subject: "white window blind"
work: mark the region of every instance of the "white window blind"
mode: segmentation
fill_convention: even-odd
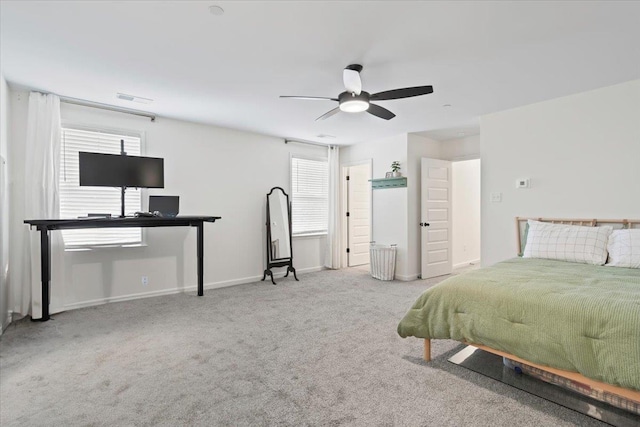
[[[292,205],[292,234],[326,233],[328,226],[328,162],[324,159],[312,159],[292,156],[291,163]]]
[[[94,130],[67,128],[62,128],[62,142],[60,170],[60,212],[61,218],[77,218],[92,213],[108,213],[119,217],[121,209],[121,193],[120,188],[79,186],[79,152],[95,152],[109,154],[120,154],[121,148],[120,142],[123,138],[125,151],[129,155],[141,155],[141,136],[124,135]],[[100,229],[63,230],[62,234],[66,246],[89,246],[142,243],[142,233],[140,228],[109,228]],[[141,211],[141,190],[128,187],[125,194],[125,214],[129,215],[137,211]]]

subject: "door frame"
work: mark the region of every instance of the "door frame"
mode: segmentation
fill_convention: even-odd
[[[340,267],[343,268],[348,267],[348,259],[346,249],[348,246],[348,221],[346,220],[346,216],[348,204],[348,193],[346,176],[347,176],[347,168],[354,166],[369,165],[371,173],[371,179],[373,179],[373,158],[363,160],[341,163],[340,174],[341,183],[340,188],[341,195],[340,202],[340,214],[341,220],[344,225],[341,229],[341,248]],[[373,241],[373,193],[370,188],[370,204],[369,208],[370,212],[369,219],[369,227],[371,239]]]

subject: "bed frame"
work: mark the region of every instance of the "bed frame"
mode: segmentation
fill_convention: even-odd
[[[482,350],[507,358],[531,367],[583,385],[590,388],[596,394],[605,396],[607,395],[621,398],[629,401],[636,405],[640,405],[640,391],[632,390],[597,381],[588,378],[576,372],[566,371],[536,364],[505,352],[493,349],[487,346],[463,342],[464,344],[471,345]],[[592,227],[606,225],[610,225],[618,229],[640,228],[640,220],[615,219],[617,220],[581,219],[537,218],[532,218],[516,217],[517,235],[517,253],[521,257],[522,243],[524,236],[525,225],[529,219],[545,222],[560,224],[590,226]],[[424,339],[424,361],[431,361],[431,339]]]

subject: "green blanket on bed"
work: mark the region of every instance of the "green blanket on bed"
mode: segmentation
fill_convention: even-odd
[[[429,289],[423,293],[398,325],[398,334],[403,337],[413,336],[421,338],[451,339],[480,344],[515,355],[532,362],[569,371],[576,371],[589,378],[627,388],[640,390],[640,269],[597,266],[549,260],[515,258],[489,267],[452,277]]]

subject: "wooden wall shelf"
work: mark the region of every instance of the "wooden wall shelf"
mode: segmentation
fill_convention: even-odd
[[[394,178],[389,178],[371,179],[372,187],[373,190],[379,189],[398,188],[407,187],[407,177],[392,177]]]

